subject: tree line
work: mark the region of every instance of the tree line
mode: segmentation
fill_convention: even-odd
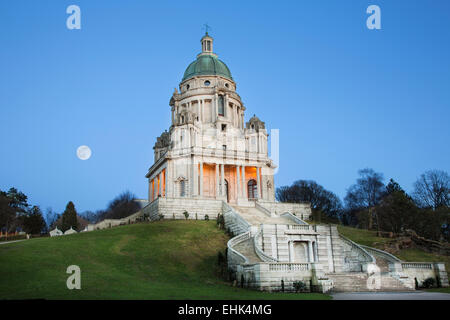
[[[322,222],[337,223],[364,229],[397,233],[401,233],[409,229],[426,238],[441,241],[448,241],[450,232],[449,226],[450,206],[450,177],[447,172],[439,170],[430,170],[422,174],[413,185],[413,191],[410,195],[392,178],[385,186],[383,174],[368,168],[358,171],[359,178],[348,188],[343,201],[335,194],[314,181],[308,180],[297,180],[290,186],[284,186],[276,189],[276,200],[283,202],[310,202],[314,220]]]
[[[69,201],[62,213],[56,213],[49,207],[44,215],[39,206],[29,204],[27,195],[13,187],[6,191],[0,190],[0,231],[3,233],[13,233],[17,231],[23,231],[28,234],[38,235],[39,234],[45,234],[56,227],[64,232],[71,228],[77,231],[81,231],[89,223],[94,223],[106,219],[118,219],[123,218],[137,212],[140,208],[136,201],[132,201],[137,198],[132,192],[126,191],[121,193],[108,203],[106,209],[94,211],[86,211],[78,213],[73,202]]]

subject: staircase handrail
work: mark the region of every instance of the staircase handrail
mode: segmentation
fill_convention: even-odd
[[[227,242],[228,254],[229,256],[230,252],[236,255],[241,258],[244,262],[242,263],[246,264],[249,263],[249,259],[232,247],[235,246],[235,245],[246,240],[250,239],[251,235],[250,231],[246,231],[248,232],[243,233],[232,238]]]
[[[263,261],[266,262],[278,262],[278,260],[268,255],[259,247],[258,242],[258,237],[262,236],[261,235],[261,230],[258,230],[253,239],[254,246],[256,255]]]
[[[271,211],[261,205],[257,202],[255,202],[255,208],[261,211],[270,217],[272,216]]]
[[[397,257],[385,251],[371,247],[363,245],[359,245],[368,251],[371,251],[376,253],[380,255],[386,257],[384,258],[390,262],[404,262]]]
[[[298,224],[303,225],[308,225],[308,223],[307,223],[301,219],[289,212],[284,212],[286,213],[283,213],[279,216],[288,216],[286,217],[294,221]]]
[[[359,249],[368,260],[367,262],[376,263],[376,261],[374,257],[358,244],[340,234],[339,233],[340,238],[349,244],[353,247]]]
[[[250,229],[251,225],[249,222],[248,222],[238,213],[229,205],[224,201],[223,200],[223,205],[226,209],[225,213],[227,213],[231,212],[232,214],[236,219],[237,220],[244,225],[246,229]]]

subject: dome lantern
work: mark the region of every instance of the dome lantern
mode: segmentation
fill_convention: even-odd
[[[202,53],[205,54],[209,54],[213,53],[213,38],[208,35],[208,32],[206,32],[206,34],[202,37],[201,41],[202,47]]]

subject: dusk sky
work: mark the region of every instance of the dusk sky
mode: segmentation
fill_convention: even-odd
[[[31,1],[16,0],[0,2],[0,126],[1,144],[0,167],[0,189],[17,188],[29,196],[29,203],[62,212],[68,201],[73,201],[78,211],[103,209],[112,198],[128,189],[142,199],[147,198],[148,182],[144,176],[153,162],[153,146],[158,136],[170,126],[170,97],[180,81],[186,68],[201,50],[202,26],[207,22],[212,28],[210,33],[214,38],[214,50],[230,69],[246,108],[246,121],[255,113],[266,125],[267,129],[280,129],[280,168],[275,177],[276,187],[287,185],[299,179],[312,179],[343,198],[348,187],[356,181],[358,169],[369,167],[384,174],[386,183],[392,177],[409,193],[415,180],[426,170],[435,169],[450,171],[450,1],[200,1],[129,1],[73,0]],[[68,30],[66,8],[73,3],[81,8],[81,30]],[[368,30],[366,8],[373,3],[381,8],[381,30]],[[92,149],[92,157],[84,161],[77,158],[76,151],[83,144]]]

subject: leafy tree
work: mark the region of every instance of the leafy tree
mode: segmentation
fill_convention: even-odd
[[[414,199],[419,207],[426,208],[431,208],[435,210],[442,207],[450,207],[450,177],[448,173],[444,171],[436,170],[430,170],[421,175],[419,179],[414,183],[414,190],[413,195]]]
[[[411,197],[402,189],[398,183],[397,184],[392,178],[386,188],[386,194],[381,201],[375,210],[376,210],[379,219],[380,229],[396,233],[400,233],[406,229],[415,229],[414,227],[418,212],[418,209]]]
[[[62,222],[61,227],[63,232],[64,232],[72,227],[74,230],[78,230],[78,228],[77,213],[74,205],[72,201],[69,201],[67,205],[65,210],[62,215]]]
[[[373,219],[375,215],[377,221],[377,225],[379,226],[378,219],[376,212],[374,209],[379,203],[385,193],[385,187],[383,181],[384,179],[382,174],[374,171],[373,169],[367,168],[358,171],[359,177],[356,183],[350,187],[344,200],[347,210],[357,210],[361,212],[367,210],[368,222],[368,229],[372,229],[373,225]]]
[[[39,207],[37,206],[33,206],[32,208],[28,210],[27,214],[22,217],[22,223],[24,231],[29,234],[39,234],[46,228],[46,224],[43,218],[42,213]]]
[[[448,234],[449,216],[449,212],[444,208],[440,208],[433,210],[430,208],[426,208],[424,209],[420,209],[415,217],[411,227],[417,234],[425,238],[434,240],[439,241],[444,241],[449,239]]]
[[[295,203],[304,202],[310,202],[314,216],[319,218],[323,215],[329,218],[337,219],[342,211],[342,204],[340,199],[333,193],[325,189],[314,181],[308,180],[299,180],[294,182],[291,186],[284,186],[276,189],[276,194],[277,200],[281,202],[291,202]]]
[[[396,192],[401,192],[405,193],[403,189],[401,187],[395,180],[391,178],[387,186],[386,185],[386,190],[385,194],[388,195],[392,194]]]
[[[11,224],[15,218],[16,216],[16,210],[10,205],[11,201],[11,199],[7,196],[5,192],[0,191],[0,227],[1,229],[5,229],[5,231],[9,231]]]
[[[23,193],[12,187],[13,188],[10,188],[6,194],[7,197],[11,200],[10,202],[10,206],[14,208],[15,208],[17,213],[25,213],[29,205],[28,206],[27,200],[27,196]]]

